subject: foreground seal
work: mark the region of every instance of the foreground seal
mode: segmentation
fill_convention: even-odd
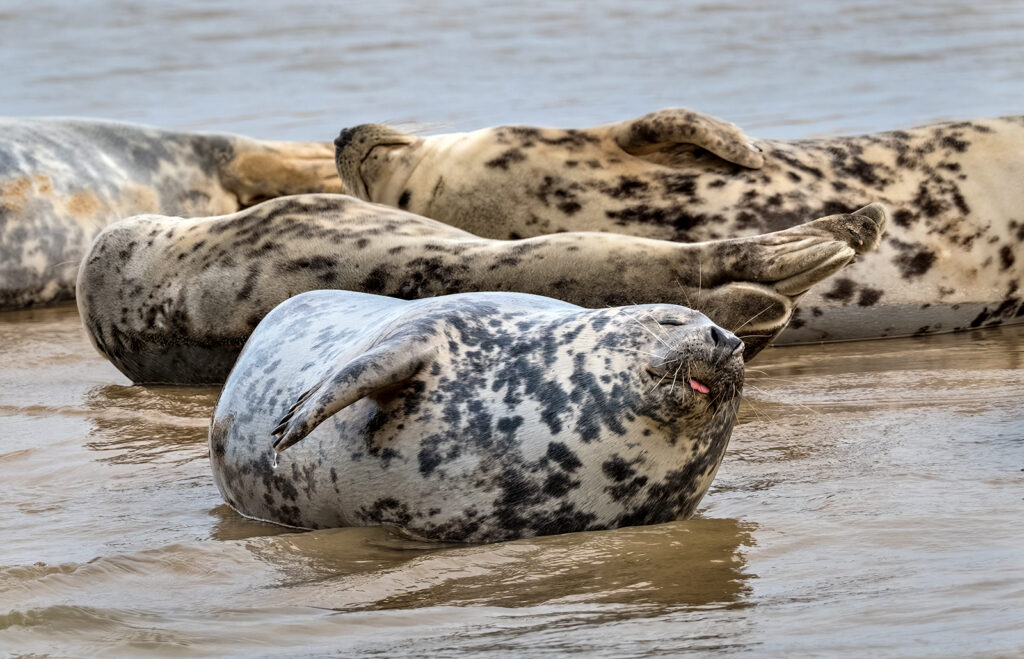
[[[750,140],[735,126],[692,111],[671,108],[616,124],[579,131],[510,126],[419,138],[373,123],[344,130],[336,141],[339,172],[352,195],[407,209],[491,238],[523,237],[558,231],[607,231],[686,242],[759,234],[803,223],[807,218],[848,211],[874,199],[889,205],[895,220],[883,245],[827,286],[811,292],[778,343],[788,343],[933,333],[1024,321],[1024,251],[1024,116],[959,122],[880,134],[793,141]]]
[[[647,305],[591,310],[546,298],[512,293],[475,293],[409,301],[342,291],[315,291],[292,298],[272,311],[255,330],[223,390],[210,430],[211,465],[223,498],[244,516],[302,528],[391,524],[426,540],[490,542],[540,535],[666,522],[691,515],[708,488],[724,454],[736,416],[743,379],[743,342],[695,311],[674,305]]]
[[[111,122],[66,119],[0,118],[0,310],[72,298],[79,261],[98,232],[111,222],[140,213],[153,212],[182,216],[204,216],[233,212],[271,197],[306,192],[343,192],[334,167],[332,147],[319,143],[262,142],[238,136],[189,134]]]
[[[798,299],[807,289],[876,245],[887,219],[884,209],[874,204],[854,214],[827,217],[781,232],[751,238],[687,244],[600,233],[567,233],[514,241],[488,240],[419,216],[341,195],[303,195],[275,199],[233,215],[189,220],[147,214],[116,223],[100,234],[82,264],[77,297],[81,316],[95,346],[135,383],[217,384],[223,381],[253,328],[275,305],[303,291],[332,288],[410,299],[464,292],[510,290],[549,296],[590,307],[659,302],[691,305],[746,340],[748,360],[785,326]]]

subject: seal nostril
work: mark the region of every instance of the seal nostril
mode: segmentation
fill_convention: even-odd
[[[733,354],[743,346],[742,341],[736,336],[717,327],[713,326],[709,328],[708,337],[718,350],[728,354]]]

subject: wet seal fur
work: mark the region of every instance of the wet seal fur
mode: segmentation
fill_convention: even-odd
[[[962,121],[868,135],[788,141],[749,139],[735,126],[689,110],[668,109],[619,123],[577,131],[509,125],[466,133],[416,137],[375,123],[345,129],[336,141],[339,172],[352,195],[416,212],[490,238],[517,238],[561,231],[608,231],[685,242],[760,234],[793,226],[809,218],[849,211],[872,199],[887,204],[895,220],[878,251],[866,256],[826,287],[812,290],[777,343],[795,343],[945,332],[1024,321],[1024,117]]]
[[[149,214],[112,224],[98,236],[81,268],[77,296],[81,317],[95,347],[126,375],[137,383],[217,384],[223,382],[249,334],[271,309],[293,295],[316,289],[350,290],[410,299],[474,291],[513,291],[543,295],[590,307],[662,302],[693,306],[746,340],[748,361],[786,325],[801,294],[877,244],[887,218],[884,208],[873,204],[856,214],[827,217],[781,232],[751,238],[687,244],[602,233],[566,233],[514,241],[487,240],[417,215],[342,195],[314,194],[278,198],[231,215],[187,220]]]
[[[743,342],[695,311],[674,305],[647,305],[592,310],[545,298],[513,293],[473,293],[410,301],[343,291],[315,291],[292,298],[274,309],[256,328],[223,389],[210,429],[210,451],[215,480],[226,502],[247,517],[303,528],[393,525],[423,539],[460,542],[490,542],[542,535],[666,522],[689,516],[706,492],[724,455],[736,416],[743,380]]]
[[[272,197],[305,192],[343,192],[335,170],[332,147],[328,143],[262,142],[239,136],[183,133],[113,122],[69,119],[0,118],[0,310],[72,299],[79,262],[98,232],[110,223],[139,213],[154,212],[186,217],[205,216],[233,212]]]

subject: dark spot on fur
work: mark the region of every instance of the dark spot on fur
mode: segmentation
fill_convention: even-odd
[[[909,227],[915,218],[912,212],[905,208],[900,208],[893,213],[892,217],[895,224],[901,227]]]
[[[857,301],[858,306],[871,306],[877,303],[877,302],[883,295],[884,291],[868,287],[863,287],[860,291],[858,302]]]
[[[363,290],[369,293],[380,293],[386,290],[390,277],[389,268],[385,266],[378,266],[367,275],[361,283]]]
[[[484,163],[487,167],[503,169],[507,171],[512,164],[526,160],[526,157],[520,149],[514,148],[506,150],[498,157]]]
[[[824,298],[841,302],[845,304],[851,300],[855,290],[856,286],[855,282],[848,278],[838,278],[833,281],[833,285],[830,291],[824,294]]]
[[[582,463],[577,456],[565,443],[559,442],[549,442],[547,452],[547,458],[557,463],[563,469],[569,472],[573,472],[580,467]]]
[[[1008,245],[1004,245],[999,252],[1000,261],[1002,270],[1007,270],[1015,264],[1015,256],[1010,246]]]
[[[969,142],[957,139],[952,136],[944,136],[941,140],[942,146],[949,148],[961,153],[965,151],[970,144]]]

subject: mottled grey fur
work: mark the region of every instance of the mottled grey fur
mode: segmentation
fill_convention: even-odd
[[[874,199],[891,207],[894,222],[881,246],[827,286],[811,291],[778,343],[925,334],[1024,321],[1024,116],[956,122],[880,134],[790,141],[750,140],[734,127],[689,110],[663,110],[616,124],[577,131],[507,125],[468,133],[415,137],[376,123],[345,129],[336,141],[339,172],[351,193],[364,199],[403,208],[491,238],[517,238],[561,231],[607,231],[685,242],[754,235],[790,227],[815,217],[848,211]]]
[[[271,197],[304,192],[343,192],[334,167],[332,147],[326,143],[261,142],[238,136],[187,134],[113,122],[70,119],[0,118],[0,310],[72,298],[79,261],[101,229],[114,221],[140,213],[155,212],[186,217],[203,216],[233,212]]]
[[[211,461],[218,486],[227,503],[246,516],[301,528],[394,525],[425,539],[462,542],[492,542],[539,535],[665,522],[689,516],[707,491],[725,452],[737,412],[743,379],[742,342],[695,311],[673,305],[647,305],[590,310],[546,298],[513,293],[474,293],[410,301],[343,291],[314,291],[293,298],[274,309],[255,330],[224,387],[210,430]]]
[[[747,361],[786,325],[800,294],[877,244],[886,221],[885,209],[873,205],[856,214],[827,217],[781,232],[750,238],[688,244],[601,233],[567,233],[514,241],[488,240],[413,214],[340,195],[319,194],[282,197],[228,216],[187,220],[146,214],[117,223],[100,234],[82,265],[77,294],[81,317],[96,347],[134,382],[222,383],[252,328],[276,305],[294,295],[314,289],[352,290],[409,299],[473,291],[515,291],[549,296],[590,307],[662,302],[692,306],[747,341]]]

